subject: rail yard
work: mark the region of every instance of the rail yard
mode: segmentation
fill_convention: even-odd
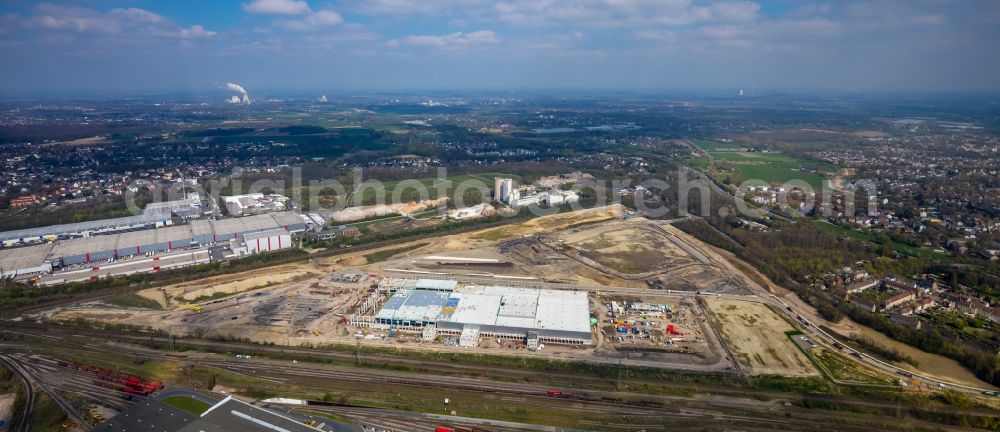
[[[614,218],[615,209],[577,213],[583,226],[560,214],[506,226],[331,256],[310,262],[183,282],[134,292],[157,306],[121,306],[97,299],[50,307],[16,318],[4,331],[3,362],[23,377],[29,388],[52,399],[67,412],[67,430],[87,430],[142,401],[177,397],[208,398],[205,405],[222,404],[230,394],[309,426],[329,430],[429,431],[438,429],[493,431],[550,430],[533,425],[581,430],[657,430],[665,427],[779,429],[788,427],[773,414],[823,421],[841,417],[836,411],[812,411],[795,404],[842,404],[874,411],[889,410],[893,403],[864,400],[863,392],[921,395],[941,390],[941,379],[905,372],[845,346],[795,312],[791,305],[737,270],[717,252],[662,221]],[[850,414],[844,430],[891,427],[892,420],[858,413]],[[576,418],[554,417],[538,403],[579,414]],[[949,388],[991,402],[981,389],[955,386]],[[836,387],[836,396],[800,396],[803,391],[827,393]],[[972,408],[964,415],[986,415]]]

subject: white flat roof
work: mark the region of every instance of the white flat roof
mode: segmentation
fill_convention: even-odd
[[[280,236],[284,235],[289,237],[290,233],[283,229],[279,228],[280,229],[273,229],[265,231],[247,233],[243,235],[244,241],[267,238],[274,236]]]
[[[447,321],[458,322],[472,322],[499,326],[531,328],[563,331],[590,332],[589,308],[588,293],[580,291],[552,290],[493,286],[474,286],[461,290],[461,299],[454,315]],[[489,314],[488,317],[472,318],[472,314]],[[496,309],[489,310],[483,306],[496,304]],[[462,303],[469,303],[472,307],[464,308]],[[463,311],[463,315],[458,315],[457,311]]]
[[[587,292],[491,286],[462,287],[455,292],[419,290],[402,290],[388,300],[375,318],[402,321],[448,322],[457,324],[505,327],[522,329],[526,331],[545,330],[586,333],[590,333],[589,301]]]
[[[457,286],[457,281],[447,280],[425,279],[418,279],[415,285],[415,288],[420,289],[424,289],[446,291],[453,291]]]
[[[51,243],[13,248],[4,248],[0,249],[0,272],[9,273],[13,273],[22,270],[35,268],[40,266],[44,263],[47,256],[54,245]]]

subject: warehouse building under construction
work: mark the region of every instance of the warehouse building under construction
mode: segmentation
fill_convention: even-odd
[[[525,340],[531,349],[541,342],[590,345],[592,340],[587,292],[492,286],[461,286],[455,281],[430,280],[422,279],[393,287],[395,292],[374,317],[372,326],[392,330],[401,329],[422,330],[426,339],[432,339],[438,334],[458,336],[460,346],[477,346],[480,337]]]

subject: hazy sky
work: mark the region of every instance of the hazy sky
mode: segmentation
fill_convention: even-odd
[[[215,91],[231,80],[250,89],[351,91],[426,89],[637,89],[737,91],[740,87],[786,91],[828,90],[841,92],[902,91],[939,92],[1000,91],[1000,0],[842,0],[823,2],[804,0],[713,1],[709,0],[506,0],[502,1],[402,0],[333,1],[315,0],[161,0],[101,0],[39,3],[30,1],[4,0],[0,6],[0,92],[7,95],[69,91],[122,94],[170,91]]]

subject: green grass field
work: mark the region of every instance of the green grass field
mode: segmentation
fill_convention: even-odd
[[[687,165],[703,172],[707,172],[710,166],[710,159],[706,157],[691,157],[686,160]]]
[[[760,165],[738,166],[740,184],[747,180],[762,180],[770,184],[783,184],[795,180],[805,181],[812,188],[814,192],[818,192],[822,190],[823,181],[826,177],[813,173],[800,171],[784,168]]]
[[[815,191],[821,191],[825,177],[836,172],[836,167],[824,162],[804,160],[778,153],[753,153],[747,154],[739,152],[714,150],[707,153],[714,159],[732,167],[737,173],[736,183],[741,183],[748,180],[761,180],[770,184],[783,184],[790,181],[797,180],[805,181]]]
[[[165,403],[195,415],[200,415],[208,409],[210,405],[200,400],[187,396],[172,396],[161,400]]]
[[[692,142],[701,149],[707,151],[718,151],[722,150],[737,151],[742,151],[743,148],[732,144],[709,140],[703,139],[692,139],[691,142]]]

